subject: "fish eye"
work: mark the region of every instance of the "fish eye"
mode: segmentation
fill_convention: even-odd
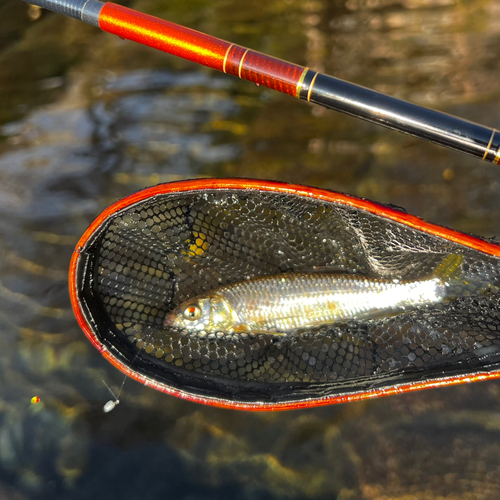
[[[200,318],[201,314],[201,309],[196,305],[191,305],[187,306],[183,313],[185,319],[192,321],[194,321]]]

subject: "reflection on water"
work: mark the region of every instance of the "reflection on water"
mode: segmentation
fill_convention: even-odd
[[[494,382],[290,413],[250,414],[202,407],[157,393],[128,381],[119,407],[104,416],[102,406],[110,398],[102,379],[116,387],[121,383],[120,374],[105,362],[80,332],[69,306],[66,272],[73,246],[89,224],[110,202],[148,185],[171,180],[213,175],[258,177],[313,184],[400,205],[432,221],[487,235],[500,234],[500,174],[495,168],[420,141],[293,100],[99,32],[95,28],[48,13],[28,15],[28,6],[16,0],[1,0],[0,9],[0,313],[3,325],[0,345],[0,495],[9,498],[202,498],[472,498],[497,499],[500,492],[500,439],[497,413],[500,403],[500,386]],[[395,95],[496,127],[500,122],[499,60],[500,0],[309,0],[274,0],[266,2],[136,0],[131,6],[230,40]],[[35,394],[42,400],[37,406],[29,402]]]

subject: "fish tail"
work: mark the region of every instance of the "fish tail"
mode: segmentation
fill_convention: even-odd
[[[469,273],[463,270],[463,255],[449,254],[443,260],[436,268],[431,277],[439,279],[442,284],[445,288],[445,293],[447,300],[461,296],[466,296],[495,292],[499,284],[495,282],[496,274],[490,274],[490,271],[486,268],[479,272]]]
[[[437,278],[444,283],[456,282],[461,281],[463,271],[462,267],[463,257],[462,255],[454,254],[448,254],[442,261],[433,272],[432,277]]]

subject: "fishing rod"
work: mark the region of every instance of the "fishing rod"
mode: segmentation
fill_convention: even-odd
[[[290,63],[144,13],[109,2],[105,3],[95,0],[29,0],[28,3],[80,20],[125,39],[129,39],[200,64],[298,98],[338,111],[465,153],[494,164],[500,164],[500,132],[495,129],[407,102],[315,71],[309,68]]]

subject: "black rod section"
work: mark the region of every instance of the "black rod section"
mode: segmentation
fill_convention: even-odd
[[[309,70],[302,81],[299,98],[387,127],[465,153],[495,164],[500,164],[500,133],[494,129],[405,101],[329,76]]]

